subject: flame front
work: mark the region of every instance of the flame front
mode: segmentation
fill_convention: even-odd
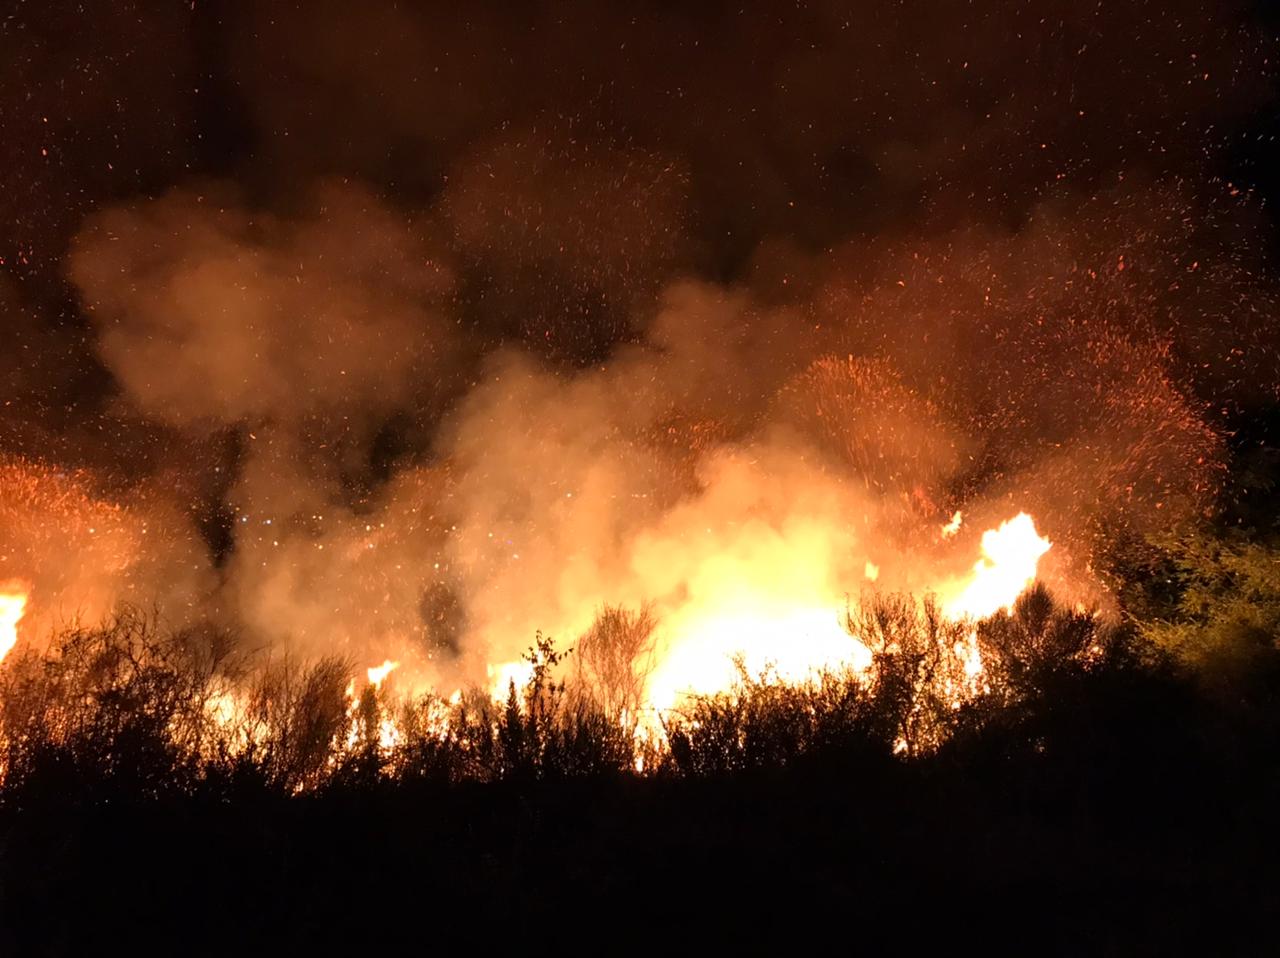
[[[401,662],[387,659],[381,665],[367,668],[366,673],[367,679],[369,684],[375,687],[380,687],[383,682],[391,672],[399,668]]]
[[[985,531],[981,541],[982,556],[974,566],[970,576],[949,597],[944,593],[944,608],[949,617],[980,619],[1011,608],[1023,591],[1035,581],[1039,559],[1049,550],[1051,542],[1038,534],[1031,516],[1024,512],[1004,522],[998,528]]]
[[[718,547],[698,559],[678,599],[662,610],[661,627],[644,686],[642,707],[657,714],[677,706],[684,695],[708,695],[730,691],[743,675],[799,683],[824,671],[866,673],[873,665],[872,652],[849,631],[846,593],[842,592],[832,530],[824,523],[795,523],[780,533],[748,527],[718,542]],[[945,616],[954,621],[976,620],[1010,608],[1036,579],[1038,563],[1052,544],[1037,531],[1032,517],[1024,511],[981,536],[980,557],[967,574],[933,587]],[[28,610],[28,589],[13,581],[0,589],[0,661],[15,646],[18,624]],[[505,699],[511,682],[523,687],[531,678],[535,667],[526,659],[488,665],[489,688],[495,698]],[[226,691],[210,704],[218,721],[229,724],[241,712],[241,701]],[[368,686],[377,692],[402,662],[389,658],[364,670]],[[389,749],[400,737],[390,716],[382,716],[378,730],[379,746]],[[347,689],[348,709],[353,722],[360,697],[354,679]],[[977,676],[983,667],[975,645],[965,664],[969,676]],[[875,581],[880,569],[867,560],[864,578]],[[960,526],[954,518],[947,529]]]
[[[16,644],[18,636],[17,630],[18,624],[26,613],[28,594],[26,590],[11,585],[0,590],[0,662],[2,662]]]
[[[849,632],[844,621],[843,599],[819,550],[803,536],[736,561],[717,555],[694,579],[694,595],[666,624],[669,640],[648,680],[647,705],[659,711],[672,708],[684,694],[714,694],[730,690],[743,672],[752,677],[764,674],[782,681],[799,682],[825,671],[865,672],[872,666],[872,653]],[[1029,514],[1021,513],[982,535],[981,556],[966,577],[934,587],[947,618],[955,620],[979,619],[1012,607],[1020,595],[1035,581],[1039,559],[1048,551],[1051,542],[1039,535]],[[966,670],[972,677],[982,670],[976,647],[966,657]],[[960,527],[955,516],[943,536],[950,539]]]

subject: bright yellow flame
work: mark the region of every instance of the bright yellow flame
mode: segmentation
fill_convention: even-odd
[[[386,752],[394,748],[401,740],[401,731],[394,718],[389,715],[385,715],[379,720],[378,731],[378,745],[381,750]]]
[[[1024,512],[1002,523],[998,528],[984,532],[981,542],[982,557],[974,566],[970,577],[949,596],[944,596],[943,607],[948,616],[955,619],[966,618],[980,619],[1011,608],[1021,593],[1035,581],[1039,559],[1049,550],[1051,542],[1037,533],[1032,517]]]
[[[712,694],[730,689],[740,676],[735,660],[740,661],[747,674],[798,683],[823,671],[863,670],[870,662],[870,652],[850,635],[844,624],[845,592],[840,583],[852,570],[839,568],[840,536],[827,522],[793,521],[778,529],[761,524],[747,524],[727,531],[716,545],[688,570],[678,604],[662,615],[663,634],[647,688],[648,705],[661,710],[672,708],[683,693]],[[653,564],[658,567],[669,557],[659,555]]]
[[[963,521],[963,515],[961,511],[957,510],[948,522],[942,526],[941,533],[944,538],[950,538],[956,535],[959,531]]]
[[[379,716],[378,729],[378,746],[383,752],[387,752],[396,746],[401,739],[401,732],[394,717],[388,712],[384,712]],[[367,668],[366,674],[369,685],[378,690],[387,677],[401,665],[399,661],[387,659],[381,665]],[[354,686],[347,693],[354,698]]]
[[[17,627],[20,620],[24,617],[28,600],[28,591],[11,585],[0,590],[0,662],[4,659],[16,644],[18,636]]]
[[[239,720],[243,710],[242,701],[233,689],[222,689],[212,694],[206,704],[207,715],[220,727],[229,727]]]
[[[797,683],[825,670],[864,670],[871,662],[871,653],[848,633],[836,608],[831,606],[793,607],[766,599],[760,602],[737,602],[733,612],[720,612],[709,608],[705,614],[681,623],[681,640],[649,677],[649,705],[661,710],[673,707],[682,694],[711,694],[731,688],[739,676],[737,661],[752,678],[766,673],[772,678]]]
[[[486,669],[490,684],[490,694],[495,701],[506,701],[510,687],[513,682],[517,690],[525,688],[533,677],[534,664],[527,660],[518,660],[510,662],[487,666]]]
[[[768,542],[766,547],[751,547],[719,553],[706,560],[691,578],[688,598],[664,623],[669,644],[661,650],[647,686],[647,706],[660,711],[673,708],[684,694],[714,694],[730,690],[740,677],[738,662],[750,677],[763,676],[787,682],[800,682],[826,671],[863,673],[872,666],[872,653],[847,631],[830,559],[821,537],[803,528]],[[1010,607],[1036,576],[1038,559],[1051,547],[1048,540],[1038,535],[1031,517],[1023,512],[982,535],[981,557],[967,576],[938,588],[944,614],[951,619],[981,618]],[[960,650],[968,678],[975,679],[983,668],[975,640]],[[958,512],[947,526],[949,538],[961,526]],[[869,579],[880,571],[868,562],[864,571]]]
[[[376,688],[380,686],[390,673],[399,668],[401,662],[387,659],[381,665],[373,667],[369,667],[366,671],[368,683]]]

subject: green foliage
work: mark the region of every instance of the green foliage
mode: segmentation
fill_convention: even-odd
[[[1233,681],[1255,670],[1274,668],[1280,637],[1280,549],[1233,531],[1217,536],[1201,532],[1154,544],[1153,575],[1164,578],[1161,585],[1167,597],[1162,603],[1149,603],[1134,616],[1141,634],[1177,661],[1215,682]]]

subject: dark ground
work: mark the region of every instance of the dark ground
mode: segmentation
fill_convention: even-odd
[[[829,755],[790,768],[714,779],[591,779],[435,787],[378,785],[289,799],[262,792],[203,794],[148,803],[113,797],[51,799],[3,813],[0,865],[4,954],[76,955],[110,951],[209,954],[429,953],[454,943],[482,952],[505,946],[532,953],[816,949],[871,954],[935,951],[1058,955],[1273,954],[1274,917],[1280,904],[1275,813],[1280,792],[1272,736],[1207,716],[1168,689],[1114,688],[1110,697],[1050,711],[912,765]]]

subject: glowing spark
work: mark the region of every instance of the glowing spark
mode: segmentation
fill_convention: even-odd
[[[942,526],[941,531],[943,538],[950,538],[957,534],[961,526],[963,518],[961,511],[957,510],[948,522]]]

